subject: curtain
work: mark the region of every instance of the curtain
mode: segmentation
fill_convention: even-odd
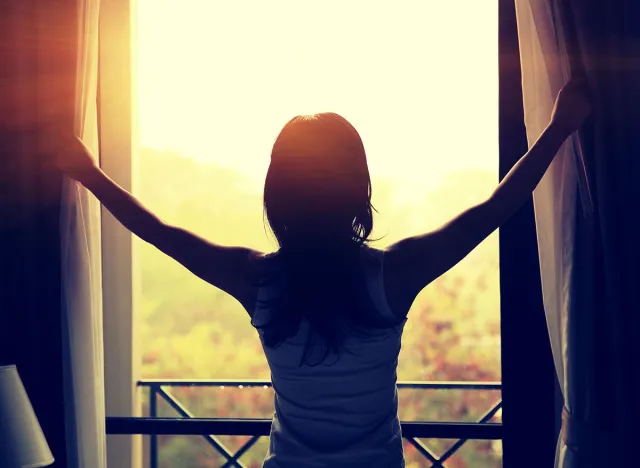
[[[3,2],[0,17],[0,261],[3,273],[0,287],[0,362],[17,366],[55,459],[53,467],[84,466],[100,466],[89,462],[85,464],[78,460],[78,454],[67,455],[69,450],[78,452],[79,447],[66,436],[70,421],[69,405],[76,405],[77,413],[87,409],[76,404],[85,390],[76,384],[76,396],[70,394],[69,348],[77,352],[74,342],[70,344],[66,328],[77,324],[68,324],[63,308],[68,301],[63,290],[63,275],[69,271],[62,268],[63,234],[61,228],[63,180],[59,171],[43,170],[48,148],[40,131],[53,125],[73,130],[78,55],[78,14],[80,10],[77,0],[22,0],[17,2]],[[73,380],[79,381],[81,374],[74,370]],[[74,430],[85,431],[86,425],[79,424]],[[94,379],[92,374],[84,377]]]
[[[106,468],[106,451],[102,302],[100,220],[100,206],[96,199],[88,193],[86,189],[70,179],[64,179],[62,193],[62,209],[60,221],[62,283],[63,289],[62,319],[66,438],[69,467],[85,467]],[[99,150],[97,94],[98,72],[98,40],[99,0],[76,0],[77,12],[78,50],[76,67],[75,102],[73,119],[75,132],[96,156]]]
[[[571,138],[562,147],[533,194],[544,306],[556,371],[567,408],[572,406],[567,390],[567,341],[569,289],[573,264],[573,244],[576,209],[577,176],[574,146],[575,136]],[[516,0],[516,10],[523,82],[523,94],[527,139],[530,146],[534,143],[548,124],[557,93],[568,79],[569,65],[566,52],[558,41],[550,3],[546,0]]]
[[[639,277],[636,272],[640,253],[636,245],[639,233],[634,213],[637,209],[639,168],[637,123],[639,117],[640,75],[637,24],[628,23],[638,18],[637,6],[622,2],[601,3],[566,0],[516,0],[516,7],[523,79],[523,95],[528,142],[532,145],[548,122],[557,92],[571,75],[579,74],[587,77],[596,113],[581,134],[573,136],[563,147],[534,193],[534,199],[544,305],[557,374],[564,398],[563,419],[556,455],[556,467],[568,468],[622,466],[631,462],[633,422],[639,415],[637,397],[640,393],[638,299],[635,291]]]

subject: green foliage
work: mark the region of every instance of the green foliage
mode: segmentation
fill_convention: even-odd
[[[248,315],[234,299],[204,282],[147,244],[137,241],[142,280],[142,290],[138,306],[141,313],[141,339],[143,354],[143,378],[234,378],[269,379],[269,370],[255,330],[251,327]],[[461,263],[425,289],[414,302],[406,327],[398,372],[399,380],[500,381],[498,254],[497,234],[490,237]],[[267,252],[274,249],[262,223],[261,186],[226,168],[198,163],[176,154],[143,149],[140,156],[138,197],[166,221],[185,227],[217,242],[230,245],[247,245]],[[486,196],[497,181],[492,173],[471,172],[447,179],[439,189],[422,199],[398,202],[393,182],[378,178],[373,180],[374,204],[380,213],[374,237],[385,235],[378,246],[431,229]],[[479,418],[501,396],[496,391],[435,391],[401,390],[399,414],[402,420],[453,421],[471,421]],[[200,417],[270,417],[273,412],[273,393],[271,389],[176,388],[172,391],[192,413]],[[186,466],[196,468],[218,466],[222,460],[210,446],[194,443],[193,437],[163,437],[160,446],[161,467]],[[477,441],[463,449],[445,465],[450,468],[489,467],[501,466],[499,446],[491,442]],[[267,447],[267,438],[263,439],[241,459],[249,467],[259,467]],[[407,467],[424,466],[424,458],[410,445],[406,445]],[[427,441],[436,454],[442,454],[454,441]],[[246,438],[223,438],[229,448],[237,450]],[[164,416],[174,416],[170,408],[160,408]]]

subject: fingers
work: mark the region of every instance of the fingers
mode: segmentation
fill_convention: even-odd
[[[570,79],[562,88],[557,98],[561,101],[571,102],[575,105],[576,104],[586,105],[591,107],[591,95],[587,80],[584,76],[577,76]]]
[[[48,148],[55,152],[68,151],[78,148],[81,143],[72,133],[61,133],[53,131],[44,136],[44,142]]]
[[[567,92],[575,93],[579,93],[587,97],[589,96],[589,83],[586,77],[582,75],[577,75],[570,78],[568,82],[563,86],[562,91]]]

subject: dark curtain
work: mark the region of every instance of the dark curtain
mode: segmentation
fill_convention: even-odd
[[[594,99],[596,113],[581,135],[594,209],[593,215],[585,215],[581,206],[577,207],[575,254],[570,311],[569,352],[572,412],[565,425],[565,438],[574,453],[575,466],[629,466],[640,463],[635,453],[633,435],[640,417],[640,273],[640,221],[637,216],[640,199],[640,3],[635,0],[588,2],[581,0],[559,1],[561,17],[565,23],[573,74],[582,73],[587,77]]]
[[[2,274],[0,280],[0,364],[16,364],[56,461],[54,467],[67,466],[64,418],[61,327],[60,197],[62,180],[60,174],[42,169],[44,155],[39,136],[40,129],[54,123],[72,130],[75,84],[77,39],[76,14],[77,2],[73,0],[22,0],[2,3],[0,7],[0,262]]]

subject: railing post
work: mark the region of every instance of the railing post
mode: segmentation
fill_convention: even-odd
[[[150,434],[150,468],[158,468],[158,442],[156,434]],[[157,417],[157,388],[153,385],[149,387],[150,392],[149,395],[149,410],[151,419]]]

